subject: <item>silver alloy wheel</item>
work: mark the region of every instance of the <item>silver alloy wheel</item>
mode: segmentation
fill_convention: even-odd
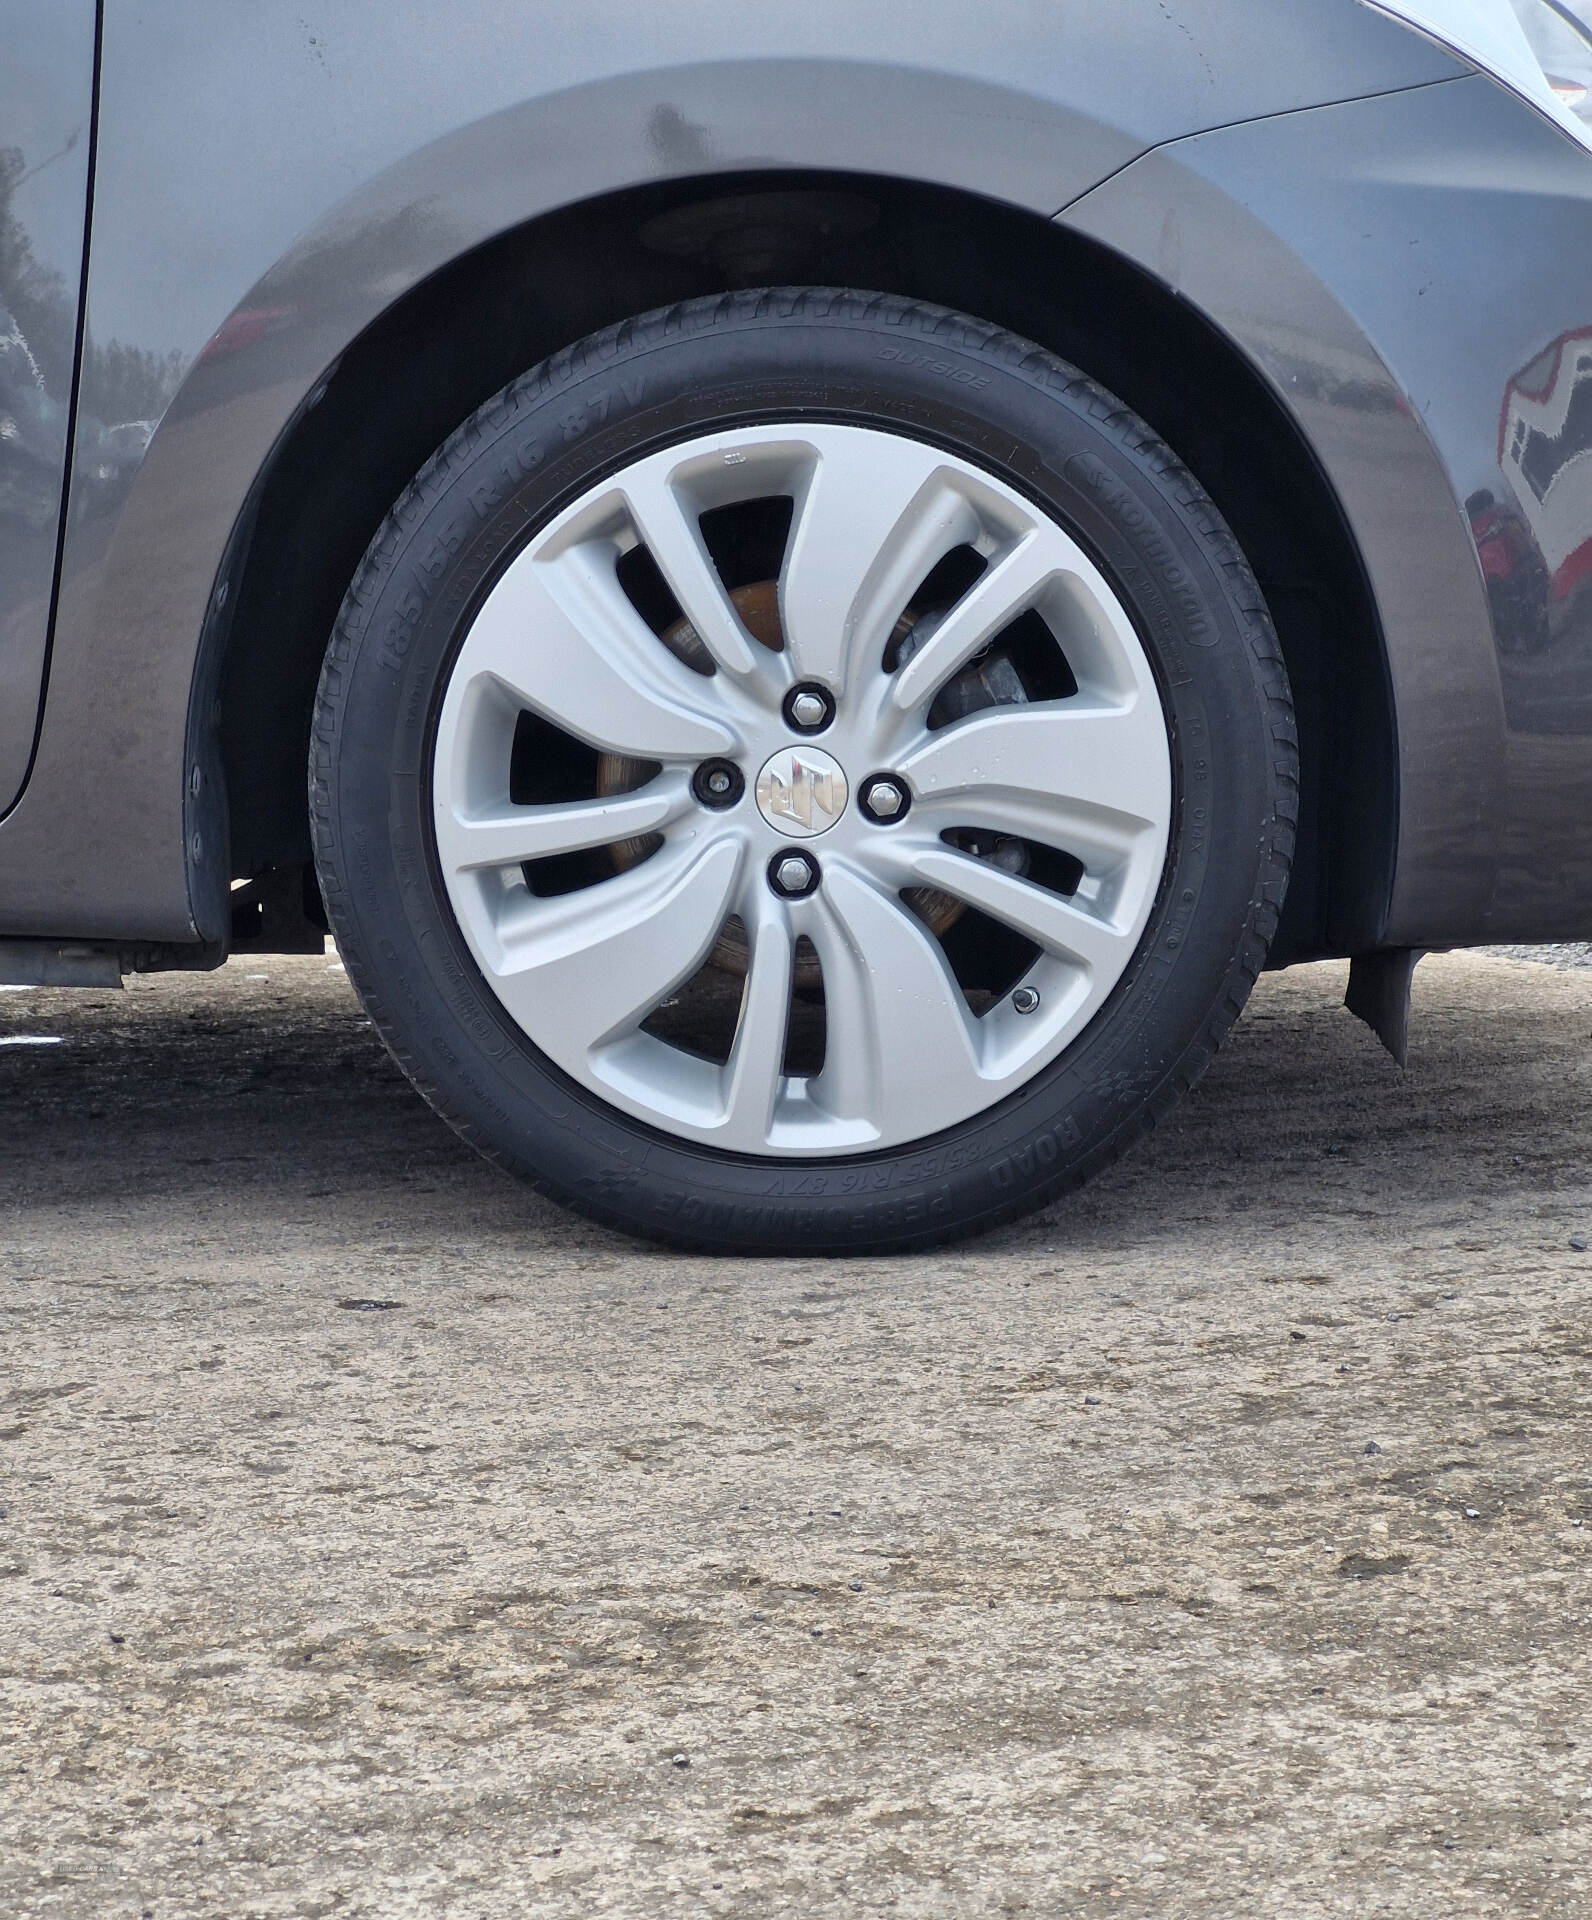
[[[450,903],[477,965],[513,1021],[562,1070],[618,1108],[669,1133],[739,1154],[799,1158],[899,1147],[970,1119],[1023,1085],[1078,1037],[1123,976],[1149,920],[1167,853],[1172,803],[1171,753],[1155,678],[1126,612],[1100,572],[1060,526],[991,474],[927,444],[869,427],[764,424],[705,436],[638,460],[585,494],[533,537],[500,577],[468,627],[450,674],[435,737],[432,799],[437,852]],[[699,520],[715,508],[773,497],[793,502],[778,592],[781,650],[754,639],[708,553]],[[1020,614],[1037,613],[1061,649],[1078,691],[929,724],[936,699]],[[609,796],[522,806],[509,797],[515,731],[525,710],[600,752],[644,764],[642,784]],[[727,922],[739,919],[751,955],[728,1058],[706,1059],[643,1026],[712,955]],[[976,1013],[934,931],[905,895],[929,891],[1019,932],[1035,951],[1021,982]],[[648,549],[712,667],[700,672],[657,636],[620,585],[619,560],[639,543]],[[887,653],[903,609],[939,562],[972,547],[984,570],[896,662]],[[820,1071],[785,1072],[798,939],[806,936],[821,968],[825,1039]],[[594,885],[548,897],[530,891],[526,862],[640,841],[653,850]],[[1071,860],[1076,883],[1060,891],[966,847],[977,836],[1056,850]],[[829,689],[836,713],[817,741],[792,733],[781,704],[797,682]],[[722,810],[693,791],[695,769],[722,760],[742,769],[745,795]],[[818,865],[819,884],[802,898],[775,891],[770,863],[799,849]],[[857,795],[879,775],[902,787],[910,803],[895,820],[869,819]]]

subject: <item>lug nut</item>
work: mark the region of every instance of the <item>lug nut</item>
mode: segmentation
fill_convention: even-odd
[[[1037,1011],[1041,1003],[1039,992],[1027,986],[1017,988],[1011,996],[1012,1004],[1016,1012],[1021,1015],[1030,1015]]]
[[[715,810],[725,810],[735,805],[743,795],[745,783],[741,770],[732,761],[718,759],[705,762],[697,770],[693,778],[693,791],[700,804]]]
[[[769,865],[769,880],[774,891],[786,898],[800,898],[811,894],[818,886],[820,875],[817,862],[807,855],[800,853],[776,855]]]
[[[903,782],[891,776],[875,776],[864,782],[859,803],[864,814],[876,823],[883,824],[894,822],[903,816],[909,806],[909,794]]]
[[[795,731],[809,735],[822,731],[831,723],[835,711],[833,699],[826,689],[809,683],[793,688],[787,695],[783,704],[784,715],[788,725]]]

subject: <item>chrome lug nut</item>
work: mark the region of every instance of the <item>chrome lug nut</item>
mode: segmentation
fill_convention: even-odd
[[[739,767],[729,760],[716,759],[705,762],[696,770],[692,783],[694,795],[702,805],[715,810],[725,810],[735,805],[741,798],[745,787],[745,779]]]
[[[901,818],[909,806],[909,795],[903,782],[893,777],[880,775],[865,781],[860,796],[860,807],[868,818],[879,824],[891,823]]]
[[[811,894],[818,886],[820,874],[817,862],[808,855],[800,853],[776,855],[769,865],[769,882],[774,891],[785,898],[800,898]]]
[[[1039,992],[1029,987],[1019,987],[1013,993],[1011,997],[1013,1008],[1019,1015],[1030,1015],[1037,1011],[1041,1003]]]
[[[788,725],[795,731],[805,734],[813,734],[824,730],[833,720],[835,709],[832,696],[823,688],[808,682],[793,688],[787,695],[783,704],[784,715]]]

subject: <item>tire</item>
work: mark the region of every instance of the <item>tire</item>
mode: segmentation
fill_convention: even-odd
[[[679,1248],[746,1253],[875,1253],[924,1247],[990,1228],[1049,1202],[1119,1156],[1197,1080],[1249,995],[1281,913],[1295,838],[1298,746],[1286,672],[1259,586],[1200,485],[1132,412],[1051,353],[976,320],[886,295],[806,289],[735,294],[660,310],[595,335],[523,375],[458,429],[397,501],[350,586],[325,658],[313,723],[309,796],[319,878],[348,973],[393,1056],[434,1108],[488,1158],[596,1221]],[[734,718],[812,662],[840,661],[826,734],[806,735],[781,708],[789,739],[767,765],[712,762],[715,742],[775,739]],[[900,738],[912,659],[923,655],[917,691],[898,818],[875,817],[860,712],[886,713],[867,740]],[[582,848],[471,865],[482,836],[533,803]],[[689,568],[637,506],[657,473],[710,550],[718,577],[685,591]],[[844,571],[898,457],[904,498],[918,462],[945,494],[916,493],[865,574]],[[980,606],[997,607],[1029,526],[1042,586],[1022,617],[963,659]],[[1026,741],[1067,762],[1095,719],[1115,729],[1075,755],[1100,793],[1063,794],[1015,772]],[[892,571],[931,551],[930,506],[968,536],[904,604]],[[615,995],[676,978],[691,978],[610,1031]],[[628,838],[594,848],[584,826],[602,804]],[[840,622],[815,612],[859,581]],[[688,1021],[721,1019],[716,1055]],[[780,893],[806,859],[814,892]]]

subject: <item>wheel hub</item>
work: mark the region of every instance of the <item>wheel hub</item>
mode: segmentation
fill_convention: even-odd
[[[763,818],[776,832],[791,838],[814,838],[829,831],[842,818],[849,798],[849,785],[841,765],[831,755],[808,745],[798,749],[782,748],[765,762],[756,781],[756,804]]]

